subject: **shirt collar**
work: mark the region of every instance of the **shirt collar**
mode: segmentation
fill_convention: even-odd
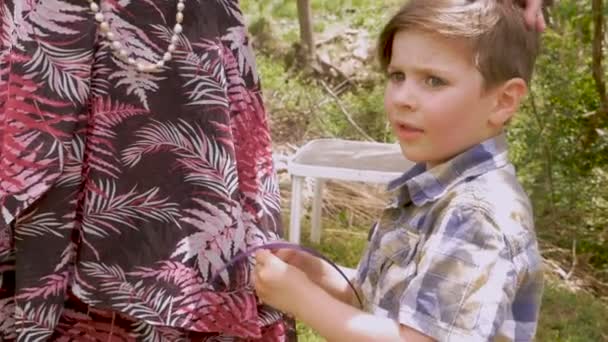
[[[402,205],[411,200],[417,206],[421,206],[429,202],[435,201],[444,195],[449,188],[463,180],[474,177],[503,166],[508,163],[506,138],[504,134],[500,134],[472,147],[449,160],[427,171],[425,163],[418,163],[402,175],[388,184],[388,191],[401,190],[396,203]]]

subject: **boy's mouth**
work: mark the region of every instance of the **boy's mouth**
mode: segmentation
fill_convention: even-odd
[[[420,137],[425,131],[421,129],[407,123],[399,122],[395,122],[395,133],[400,140],[404,140],[409,141],[414,140]]]

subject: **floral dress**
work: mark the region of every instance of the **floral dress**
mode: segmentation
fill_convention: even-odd
[[[258,303],[252,287],[249,260],[214,275],[236,254],[281,236],[278,187],[272,161],[269,130],[254,62],[238,0],[185,0],[183,29],[171,61],[156,73],[139,72],[113,53],[109,42],[101,34],[88,0],[0,0],[0,341],[286,341],[291,334],[282,315]],[[97,0],[112,32],[135,60],[151,62],[161,59],[171,41],[178,0]]]

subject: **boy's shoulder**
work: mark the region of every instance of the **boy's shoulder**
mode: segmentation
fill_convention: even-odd
[[[533,222],[532,207],[526,193],[517,178],[515,168],[508,158],[508,147],[505,136],[501,134],[478,144],[448,161],[429,170],[419,163],[391,185],[401,187],[399,202],[411,202],[416,209],[412,212],[417,218],[419,213],[427,219],[427,225],[446,220],[446,215],[469,216],[490,221],[490,225],[495,226],[498,234],[517,235],[527,232],[533,232]]]
[[[528,232],[534,233],[533,210],[529,197],[518,180],[513,165],[509,163],[497,168],[489,170],[455,185],[445,197],[446,202],[440,205],[445,208],[453,208],[457,207],[463,210],[476,211],[480,213],[493,223],[500,232],[507,235],[517,235]]]
[[[408,188],[414,202],[437,224],[442,221],[475,220],[493,230],[484,232],[501,239],[515,240],[525,244],[535,239],[532,205],[526,192],[518,180],[514,165],[509,161],[507,141],[505,135],[498,135],[475,146],[440,166],[425,172],[409,181]],[[458,217],[446,217],[446,215],[455,215]]]
[[[424,247],[444,250],[454,243],[460,245],[458,254],[466,252],[472,254],[475,249],[483,250],[489,256],[499,256],[516,264],[519,271],[536,267],[538,250],[531,203],[523,188],[517,180],[513,165],[507,164],[498,168],[484,172],[456,184],[437,201],[431,204],[427,213],[427,241],[437,242]]]

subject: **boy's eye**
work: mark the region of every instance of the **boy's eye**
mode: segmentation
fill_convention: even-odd
[[[395,82],[403,82],[405,79],[405,74],[401,72],[391,72],[390,71],[389,76],[390,81]]]
[[[429,86],[433,88],[440,87],[446,85],[447,83],[440,78],[434,76],[430,76],[426,78],[425,83]]]

